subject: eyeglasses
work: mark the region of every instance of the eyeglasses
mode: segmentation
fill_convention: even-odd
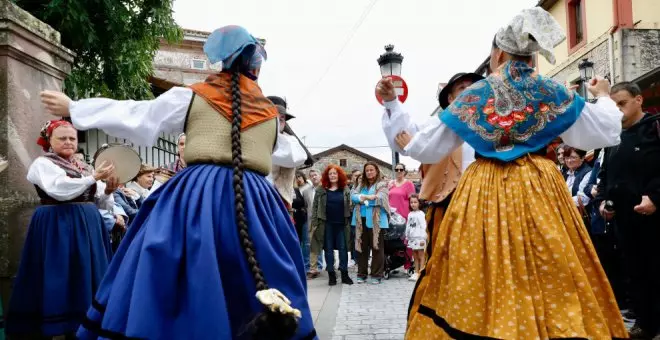
[[[398,168],[394,170],[397,172],[403,172],[406,170]]]

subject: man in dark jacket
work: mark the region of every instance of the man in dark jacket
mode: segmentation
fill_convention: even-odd
[[[630,333],[633,338],[660,338],[660,253],[657,249],[660,241],[660,212],[656,212],[656,208],[660,203],[660,117],[646,114],[642,110],[643,100],[640,89],[635,83],[623,82],[612,87],[611,96],[624,114],[622,120],[623,130],[620,145],[606,149],[603,163],[600,170],[597,201],[601,215],[607,220],[614,219],[618,227],[624,254],[630,273],[633,295],[632,299],[634,310],[637,316],[637,323]]]

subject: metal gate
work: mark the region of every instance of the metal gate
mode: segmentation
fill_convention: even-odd
[[[79,132],[79,148],[84,149],[85,159],[90,164],[94,154],[103,144],[118,143],[122,143],[130,145],[137,151],[141,158],[143,163],[155,167],[164,167],[175,161],[177,152],[177,143],[175,135],[167,134],[163,133],[158,139],[156,144],[152,147],[135,146],[128,140],[107,135],[102,131],[95,128],[90,130]]]

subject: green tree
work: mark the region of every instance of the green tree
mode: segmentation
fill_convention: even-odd
[[[71,49],[77,54],[71,75],[65,80],[65,91],[73,98],[97,95],[118,99],[144,99],[153,98],[147,78],[153,72],[152,61],[162,38],[169,43],[179,41],[182,37],[182,31],[175,22],[172,15],[173,0],[15,0],[18,6],[29,12],[61,33],[63,45]]]

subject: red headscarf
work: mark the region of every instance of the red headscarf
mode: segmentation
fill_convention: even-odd
[[[40,136],[37,141],[37,144],[40,145],[45,152],[49,151],[51,146],[50,141],[51,136],[53,131],[57,128],[63,126],[67,126],[74,127],[71,123],[65,120],[51,120],[46,122],[40,132]]]

